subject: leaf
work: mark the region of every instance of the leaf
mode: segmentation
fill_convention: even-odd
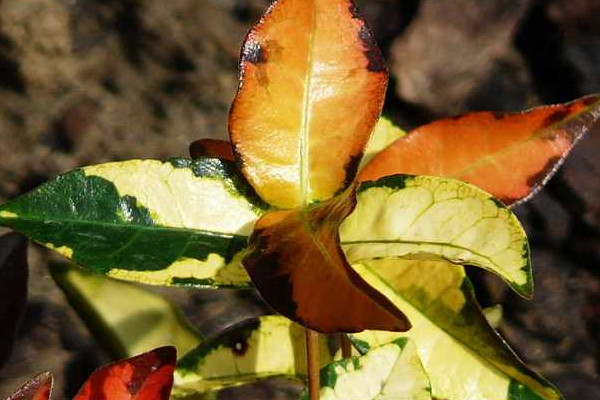
[[[169,400],[173,381],[173,372],[175,367],[176,355],[175,347],[162,347],[146,353],[101,367],[91,375],[74,398],[74,400],[95,400],[99,399],[122,400]]]
[[[254,232],[249,240],[248,251],[243,263],[251,278],[264,300],[279,313],[305,326],[322,333],[355,332],[370,329],[401,331],[408,329],[410,325],[403,314],[379,293],[364,282],[350,267],[339,245],[339,225],[354,208],[353,191],[353,189],[335,198],[319,204],[295,210],[271,212],[262,217],[256,224]]]
[[[240,162],[244,174],[265,201],[280,208],[291,208],[331,198],[350,184],[354,179],[364,148],[380,114],[387,84],[387,73],[382,56],[368,27],[351,0],[275,0],[257,25],[249,32],[242,49],[240,65],[240,86],[230,114],[229,129],[236,156]]]
[[[341,360],[326,366],[321,371],[321,382],[320,399],[325,400],[392,400],[396,399],[409,400],[431,400],[431,392],[428,378],[424,370],[413,342],[404,338],[400,338],[390,343],[372,349],[364,356]],[[300,399],[307,400],[308,396],[305,391]]]
[[[287,377],[291,379],[303,379],[306,375],[304,328],[281,316],[264,316],[256,320],[246,321],[222,333],[217,337],[201,344],[198,348],[187,354],[179,361],[175,374],[174,396],[179,397],[191,394],[199,394],[248,383],[261,379],[272,377]],[[325,337],[320,336],[320,350],[321,364],[324,365],[333,361]]]
[[[384,176],[401,173],[405,174],[447,176],[464,180],[474,184],[493,194],[506,204],[514,204],[526,200],[538,191],[555,172],[574,145],[594,124],[600,117],[600,95],[591,95],[566,104],[535,108],[521,113],[500,114],[491,112],[477,112],[437,121],[416,129],[381,152],[361,172],[359,180],[374,180]]]
[[[8,226],[28,236],[38,243],[55,250],[92,271],[120,279],[152,284],[205,287],[220,286],[248,286],[248,278],[239,261],[254,221],[264,213],[267,208],[230,162],[212,158],[198,160],[176,159],[166,162],[147,160],[137,160],[105,164],[84,168],[67,173],[0,207],[0,225]]]
[[[27,301],[27,290],[28,274],[27,251],[28,243],[27,239],[20,235],[11,233],[0,236],[0,293],[2,293],[2,299],[0,303],[0,368],[8,361],[11,354],[20,321],[24,312]]]
[[[350,264],[371,259],[390,258],[446,260],[456,264],[481,267],[500,276],[519,294],[529,298],[534,293],[528,242],[526,235],[518,220],[505,206],[485,192],[467,183],[445,178],[434,177],[394,175],[361,184],[357,191],[357,207],[341,226],[340,233],[343,249]]]
[[[553,386],[525,366],[489,324],[476,301],[473,288],[466,275],[463,267],[453,265],[447,262],[424,260],[375,260],[352,265],[363,278],[380,291],[405,312],[414,326],[407,333],[368,331],[350,336],[357,348],[364,352],[375,346],[379,346],[402,337],[414,340],[422,362],[431,382],[433,398],[453,400],[485,399],[490,400],[557,400],[563,398]]]
[[[196,159],[202,157],[215,157],[230,161],[234,161],[235,160],[231,143],[223,140],[207,139],[201,139],[193,142],[189,147],[191,159]]]
[[[53,383],[53,375],[49,372],[45,372],[38,375],[27,382],[13,394],[5,400],[49,400],[52,391]]]
[[[65,294],[69,302],[100,344],[116,359],[133,356],[166,345],[173,345],[179,354],[183,355],[199,345],[203,338],[187,323],[176,305],[157,294],[132,284],[115,280],[64,264],[54,264],[49,267],[52,277]]]
[[[391,121],[384,117],[379,119],[379,120],[369,140],[363,157],[360,163],[359,171],[374,157],[391,144],[398,139],[406,135],[406,133],[401,129],[395,126]]]

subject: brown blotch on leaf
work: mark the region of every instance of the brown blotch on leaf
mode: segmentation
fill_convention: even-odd
[[[242,341],[237,341],[233,343],[231,347],[233,352],[236,356],[241,357],[245,355],[247,353],[249,346],[248,342],[245,340],[240,340]]]
[[[368,71],[378,73],[386,71],[386,66],[385,61],[381,52],[374,38],[372,33],[364,21],[363,25],[360,30],[358,35],[359,39],[363,44],[365,49],[364,53],[368,61],[367,68]]]
[[[552,125],[561,121],[567,117],[571,114],[571,112],[570,108],[566,108],[568,109],[561,109],[554,112],[547,117],[546,117],[542,123],[542,127],[546,127]]]
[[[247,61],[255,65],[267,62],[266,61],[266,53],[261,44],[255,41],[248,41],[244,47],[242,53],[242,60]]]
[[[560,165],[562,157],[556,156],[549,159],[541,170],[527,179],[527,185],[532,188],[534,188],[541,185],[553,175],[555,171]]]

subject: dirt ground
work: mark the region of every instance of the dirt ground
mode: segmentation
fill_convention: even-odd
[[[25,191],[53,176],[79,166],[129,158],[163,158],[186,155],[189,142],[202,137],[225,138],[228,108],[237,87],[237,53],[245,32],[269,2],[263,0],[0,0],[0,202]],[[600,92],[600,0],[358,0],[389,61],[392,78],[384,113],[407,129],[440,117],[470,110],[516,110],[540,104],[568,101],[585,93]],[[568,400],[600,400],[600,125],[579,145],[558,174],[537,198],[516,210],[532,241],[536,296],[531,302],[518,298],[492,276],[476,271],[472,273],[482,305],[504,303],[505,320],[500,330],[508,341],[529,364],[559,386]],[[52,370],[58,378],[55,398],[72,396],[87,375],[108,358],[92,340],[45,270],[51,254],[32,245],[30,253],[31,273],[29,303],[12,361],[0,371],[0,397],[41,370]],[[211,335],[232,319],[264,310],[253,297],[229,292],[161,290],[180,302],[201,331]],[[246,392],[228,390],[221,398],[267,399],[292,398],[298,391],[284,384],[273,386],[261,384]]]

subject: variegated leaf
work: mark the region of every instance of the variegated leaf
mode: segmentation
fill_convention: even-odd
[[[352,265],[368,282],[379,290],[407,314],[413,325],[411,330],[405,333],[397,333],[378,331],[368,331],[350,336],[356,346],[363,352],[402,337],[410,338],[414,341],[425,369],[431,381],[433,397],[438,399],[459,400],[484,399],[489,400],[559,400],[563,398],[551,384],[525,366],[489,324],[476,301],[472,286],[465,274],[464,268],[441,261],[417,260],[377,260]]]
[[[134,160],[87,167],[67,173],[0,207],[0,225],[8,226],[28,236],[38,243],[55,250],[92,271],[120,279],[143,282],[149,284],[209,287],[218,286],[247,286],[248,278],[239,261],[255,220],[265,213],[267,208],[230,162],[212,158],[204,158],[199,160],[175,159],[168,162],[149,160]]]
[[[406,134],[403,130],[396,126],[388,119],[384,117],[381,117],[378,122],[369,140],[359,167],[359,171],[374,157],[398,139],[402,137]]]
[[[65,294],[70,304],[78,314],[101,346],[105,348],[114,359],[130,357],[162,346],[173,345],[176,349],[178,354],[182,355],[198,346],[203,339],[185,320],[177,306],[160,295],[131,283],[119,281],[66,264],[54,264],[49,267],[52,277]]]
[[[326,400],[431,400],[431,392],[429,379],[424,370],[413,342],[405,338],[399,338],[392,342],[372,349],[365,355],[337,361],[322,368],[320,376],[320,399]],[[304,392],[300,400],[308,400],[308,394]]]
[[[174,396],[181,397],[197,393],[204,393],[253,382],[259,379],[274,377],[286,377],[292,379],[303,379],[306,375],[306,350],[304,336],[304,328],[281,316],[265,316],[255,320],[245,322],[224,332],[217,337],[204,343],[184,356],[179,362],[175,372],[175,386],[173,392]],[[333,361],[325,336],[321,337],[319,350],[322,366]]]
[[[577,141],[600,119],[600,95],[585,96],[568,104],[540,107],[517,113],[477,112],[440,120],[418,128],[392,144],[375,157],[361,172],[359,180],[373,180],[384,176],[401,173],[405,174],[447,176],[468,181],[488,191],[508,205],[524,201],[536,193],[556,171]]]
[[[448,178],[394,175],[375,181],[364,182],[357,190],[357,206],[351,215],[345,220],[340,229],[341,242],[348,261],[353,263],[371,259],[390,258],[446,260],[456,264],[478,266],[499,275],[520,295],[530,297],[533,292],[533,284],[528,243],[524,230],[514,215],[500,202],[485,192],[467,183]]]

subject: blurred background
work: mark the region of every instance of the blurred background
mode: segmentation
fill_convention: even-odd
[[[84,165],[131,158],[162,158],[187,155],[188,143],[199,138],[226,138],[228,108],[237,88],[237,54],[246,31],[268,5],[267,0],[0,0],[0,202],[34,187],[57,174]],[[600,92],[600,0],[359,0],[359,5],[370,23],[389,62],[391,80],[384,113],[405,129],[468,110],[517,110],[541,104],[563,102],[591,92]],[[504,304],[503,335],[528,364],[558,385],[568,399],[600,400],[600,125],[577,146],[559,173],[534,200],[515,209],[531,237],[537,296],[531,302],[520,299],[494,277],[472,270],[481,305]],[[58,379],[54,398],[71,398],[86,377],[108,357],[99,349],[47,273],[46,266],[52,255],[32,244],[29,304],[12,359],[0,372],[0,397],[7,395],[28,378],[41,371],[52,370]],[[228,322],[264,311],[251,294],[160,289],[181,304],[201,332],[212,334]],[[293,398],[294,388],[257,385],[249,392],[228,391],[223,398],[266,399]]]

